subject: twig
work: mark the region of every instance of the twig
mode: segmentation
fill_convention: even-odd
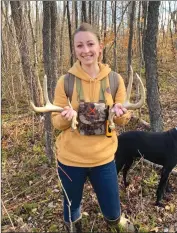
[[[141,161],[142,160],[145,158],[141,157],[139,161],[136,163],[135,163],[134,167],[129,170],[132,171],[135,169],[135,168]]]
[[[141,171],[142,179],[144,177],[143,168],[143,157],[139,150],[138,151],[140,154],[142,159],[141,160]],[[143,205],[142,198],[143,200],[142,195],[143,197],[142,192],[142,186],[140,183],[141,193],[141,209],[143,212]]]
[[[15,228],[11,218],[2,200],[1,199],[2,205],[3,207],[8,216],[9,219],[14,230],[15,232]]]
[[[71,211],[70,206],[71,208],[71,203],[68,196],[66,191],[59,176],[58,172],[57,170],[57,175],[61,186],[66,197],[68,204],[69,219],[70,227],[70,231],[73,232],[73,226],[71,218]],[[57,160],[56,163],[57,165]]]
[[[132,117],[132,119],[134,119],[138,121],[140,122],[138,123],[140,123],[149,129],[151,128],[150,123],[149,123],[142,119],[138,117],[133,114]]]
[[[58,166],[61,170],[68,178],[72,183],[72,180],[69,176],[61,167],[61,166],[58,165]]]
[[[92,233],[93,229],[95,222],[96,219],[94,219],[91,230]]]

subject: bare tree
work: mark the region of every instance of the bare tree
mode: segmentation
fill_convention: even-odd
[[[22,7],[23,9],[23,4],[19,1],[10,1],[12,16],[14,23],[16,34],[17,39],[20,53],[22,65],[22,67],[26,83],[27,83],[29,91],[35,104],[39,105],[37,106],[42,106],[41,100],[43,99],[41,95],[42,91],[41,92],[41,88],[39,85],[38,79],[35,72],[33,65],[30,59],[31,57],[30,51],[27,38],[27,30],[26,32],[27,26],[26,19],[23,14]]]
[[[73,52],[72,39],[72,34],[71,25],[70,14],[69,5],[69,1],[67,1],[67,6],[66,4],[67,9],[67,13],[68,25],[69,38],[70,46],[70,55],[71,53],[70,58],[70,64],[72,67],[73,63],[73,59],[74,61],[73,56],[73,54],[72,50]]]
[[[148,9],[148,2],[146,1],[142,1],[142,17],[143,21],[141,29],[141,32],[143,36],[142,39],[142,48],[144,51],[144,46],[145,34],[147,33],[145,33],[147,25],[147,21]],[[143,67],[144,65],[144,55],[143,53],[142,62]]]
[[[75,28],[79,27],[78,26],[78,12],[77,1],[76,0],[74,1],[75,11]]]
[[[63,36],[65,24],[66,7],[66,3],[64,0],[63,2],[63,13],[61,26],[60,35],[60,45],[59,49],[60,47],[60,51],[59,64],[60,64],[59,69],[59,74],[60,76],[63,72],[63,50],[64,42],[63,44],[64,40],[63,42]]]
[[[95,19],[94,10],[95,12],[95,1],[92,1],[92,10],[91,11],[92,15],[92,19],[91,20],[92,24],[94,24],[96,20]]]
[[[44,104],[43,95],[41,84],[39,79],[38,66],[38,62],[39,58],[38,60],[37,45],[37,40],[35,36],[32,22],[31,17],[31,6],[30,1],[26,2],[28,3],[28,16],[29,26],[31,31],[32,45],[33,48],[32,49],[33,60],[34,68],[35,75],[37,79],[38,85],[40,88],[40,93],[41,91],[40,96],[41,100],[40,101],[42,105]],[[36,34],[37,36],[37,33]]]
[[[87,16],[86,5],[86,1],[82,1],[82,22],[87,22]]]
[[[134,18],[135,6],[136,2],[134,1],[132,1],[130,6],[131,6],[130,12],[129,27],[130,28],[129,31],[129,35],[128,50],[128,58],[127,56],[128,64],[128,78],[129,80],[130,71],[130,67],[132,63],[132,48],[133,34]]]
[[[117,35],[116,28],[117,30],[116,23],[116,19],[117,17],[116,12],[116,8],[117,4],[116,3],[118,2],[114,1],[114,11],[112,12],[114,12],[113,16],[114,14],[113,20],[114,18],[113,26],[114,24],[114,37],[115,35],[114,44],[114,66],[113,67],[115,68],[113,68],[116,73],[117,71]]]
[[[139,60],[139,70],[138,72],[141,76],[141,71],[143,56],[142,46],[142,42],[141,37],[142,39],[141,34],[141,21],[140,23],[141,15],[141,2],[139,2],[138,12],[137,25],[137,38],[138,44]]]
[[[44,64],[45,74],[47,75],[48,81],[48,89],[49,99],[51,100],[53,97],[57,74],[56,53],[56,27],[57,15],[56,8],[57,10],[56,1],[44,1],[43,4],[43,31],[42,29],[43,35],[43,52]],[[44,126],[45,130],[46,152],[49,162],[53,162],[52,161],[54,157],[53,155],[52,144],[52,129],[50,113],[46,113],[45,116]]]
[[[162,118],[161,107],[159,97],[158,79],[157,68],[157,43],[158,25],[158,21],[159,11],[160,1],[150,1],[149,4],[148,9],[147,28],[145,36],[144,47],[144,54],[146,73],[147,98],[147,102],[149,110],[151,127],[153,131],[162,131],[163,129],[163,122]]]
[[[173,12],[171,12],[171,4],[169,1],[169,10],[170,14],[169,27],[171,40],[171,44],[173,56],[174,61],[176,58],[175,53],[176,55],[176,50],[174,42],[173,34],[172,29],[172,21],[175,27],[175,32],[177,29],[177,20],[175,20],[175,11]],[[176,16],[177,14],[177,9],[176,11]]]
[[[103,17],[102,15],[103,21],[102,21],[103,23],[103,40],[105,43],[106,37],[107,23],[107,1],[103,1],[102,4],[102,13]],[[106,63],[106,45],[103,50],[103,63]]]
[[[56,1],[51,1],[50,5],[51,19],[51,46],[50,44],[51,50],[51,82],[52,98],[53,100],[55,85],[56,87],[56,82],[58,74],[57,63],[57,44],[56,40],[57,34],[56,36],[57,20],[57,6]]]

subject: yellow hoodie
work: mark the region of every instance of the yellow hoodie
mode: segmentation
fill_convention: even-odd
[[[114,130],[113,135],[111,138],[106,137],[106,135],[90,135],[92,136],[80,135],[77,129],[73,131],[71,129],[71,121],[64,120],[60,113],[56,112],[52,112],[52,120],[53,126],[57,129],[62,130],[56,141],[57,157],[58,160],[65,165],[71,166],[82,167],[93,167],[105,164],[111,162],[114,158],[115,151],[117,150],[118,143],[116,133]],[[84,97],[86,102],[99,102],[100,84],[100,80],[108,76],[111,71],[108,65],[106,65],[99,63],[100,71],[96,78],[92,78],[84,71],[80,65],[78,60],[68,72],[72,74],[81,79]],[[64,75],[58,81],[55,91],[54,100],[53,104],[62,107],[68,106],[68,101],[64,89]],[[123,103],[126,97],[126,92],[124,82],[121,76],[119,74],[119,85],[117,93],[115,99],[115,103]],[[113,102],[112,96],[109,90],[109,77],[106,80],[106,90],[104,94],[106,104],[111,106]],[[71,104],[74,110],[78,111],[79,104],[77,96],[76,85],[74,83],[72,100]],[[121,117],[117,117],[115,120],[115,124],[122,125],[127,124],[130,118],[130,111]]]

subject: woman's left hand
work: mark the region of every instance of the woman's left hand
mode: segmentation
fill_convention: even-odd
[[[113,108],[112,106],[111,112],[114,112],[117,117],[119,117],[126,113],[127,111],[127,109],[123,107],[121,103],[117,103],[115,104],[114,104]]]

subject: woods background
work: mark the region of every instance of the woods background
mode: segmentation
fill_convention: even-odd
[[[29,103],[31,99],[38,107],[44,104],[42,87],[44,74],[47,74],[49,97],[52,103],[55,85],[59,77],[66,73],[75,60],[73,52],[72,35],[81,22],[87,22],[93,24],[100,32],[102,41],[104,45],[103,62],[108,63],[113,70],[121,74],[127,84],[131,64],[134,71],[140,75],[146,88],[147,100],[141,111],[135,111],[135,116],[123,130],[136,129],[159,131],[166,130],[177,126],[177,1],[76,1],[72,1],[1,1],[1,8],[2,45],[1,52],[2,98],[2,186],[3,187],[2,198],[3,215],[2,222],[3,231],[58,231],[63,228],[62,217],[61,190],[57,183],[54,159],[54,146],[55,137],[60,132],[54,132],[50,120],[50,114],[45,114],[44,121],[31,110]],[[132,217],[141,229],[149,231],[156,227],[156,231],[163,231],[165,227],[175,229],[175,218],[177,219],[175,192],[171,204],[166,210],[160,212],[152,207],[145,209],[148,199],[145,195],[149,192],[153,200],[152,194],[157,184],[157,173],[148,168],[134,186],[134,190],[129,191],[133,199],[131,207],[129,197],[122,192],[123,212]],[[85,197],[84,206],[86,231],[96,231],[105,232],[95,197],[89,184],[85,187],[91,194]],[[141,191],[141,204],[138,205],[138,196],[134,192],[140,192],[144,180],[150,191],[145,190],[144,197]],[[135,79],[134,91],[132,95],[132,101],[139,99],[139,90]],[[149,215],[153,208],[154,213]]]

